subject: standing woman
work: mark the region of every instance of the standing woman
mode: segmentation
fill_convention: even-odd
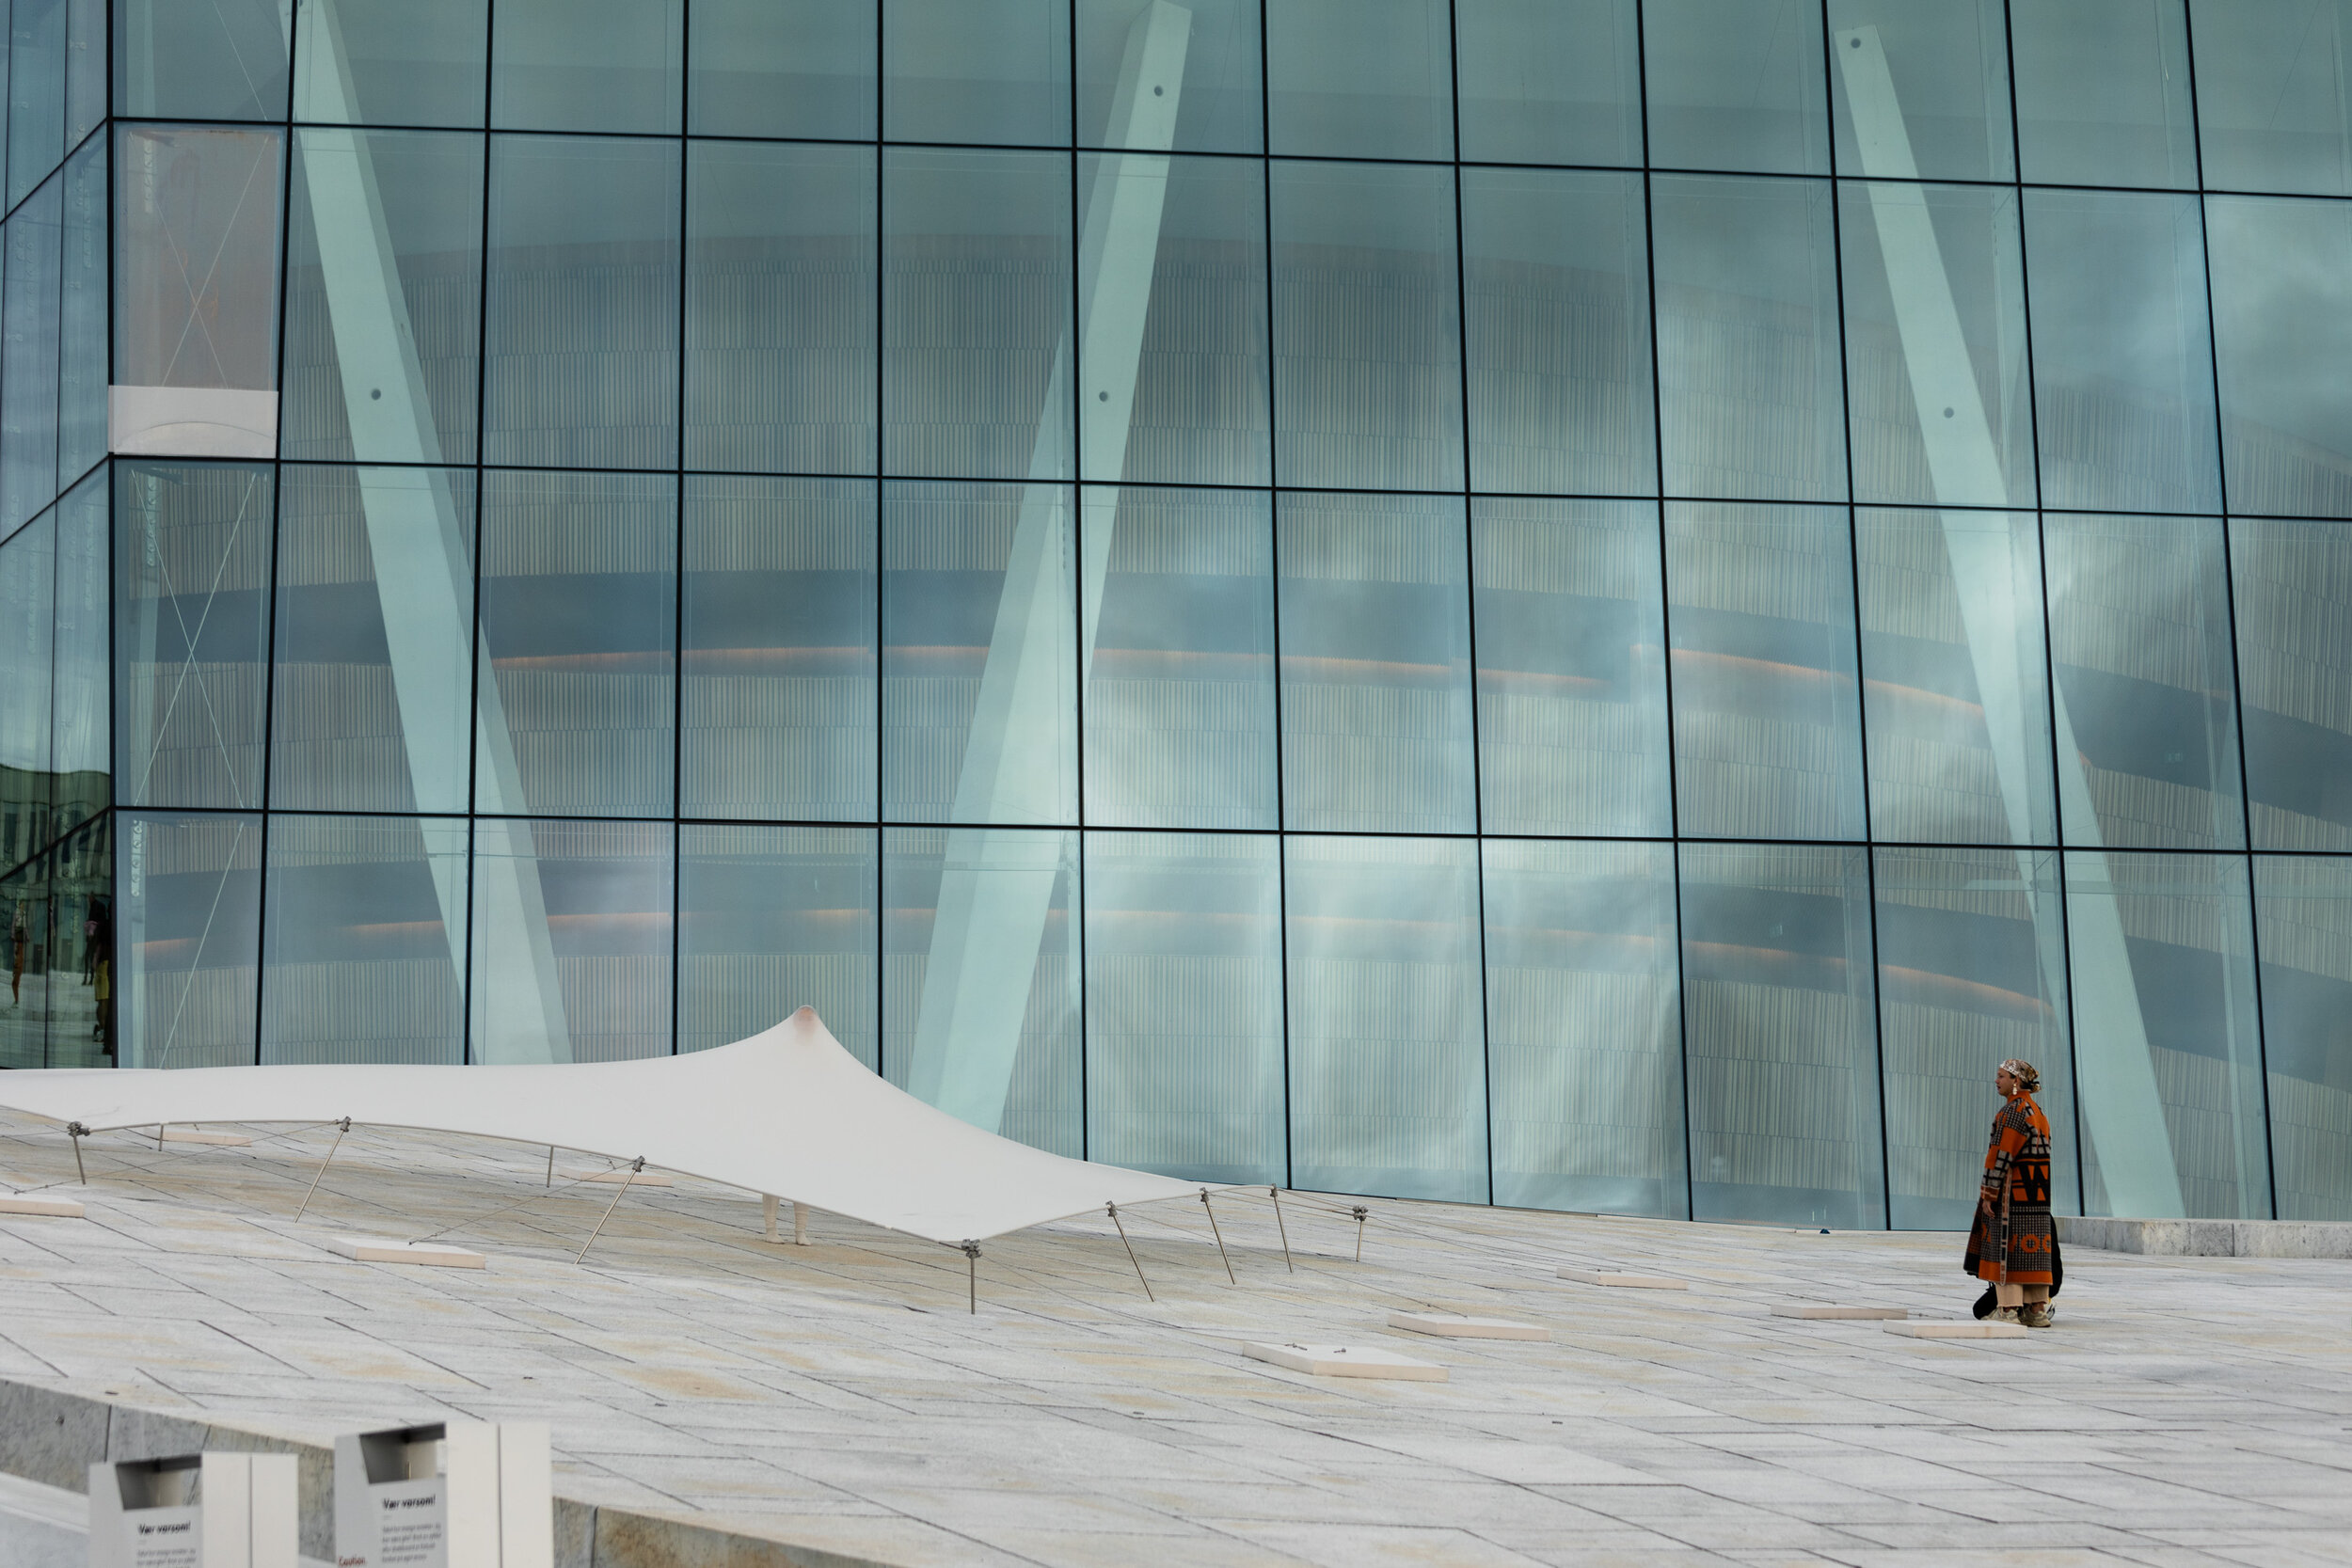
[[[1963,1267],[1992,1285],[1990,1318],[2038,1328],[2052,1326],[2049,1301],[2061,1277],[2051,1204],[2051,1140],[2047,1117],[2031,1097],[2040,1086],[2039,1074],[2030,1064],[2014,1058],[2001,1063],[1994,1084],[2005,1101],[1993,1121],[1978,1210]]]

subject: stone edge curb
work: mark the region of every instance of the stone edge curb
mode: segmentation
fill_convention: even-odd
[[[332,1449],[238,1429],[207,1419],[148,1410],[0,1377],[0,1471],[79,1494],[87,1492],[88,1464],[125,1461],[206,1449],[294,1454],[297,1458],[302,1554],[332,1562]],[[554,1501],[555,1568],[898,1568],[881,1560],[739,1534],[690,1522],[558,1497]]]
[[[2142,1219],[2058,1215],[2056,1222],[2059,1240],[2065,1245],[2148,1256],[2220,1257],[2290,1259],[2352,1259],[2352,1222],[2210,1219]]]

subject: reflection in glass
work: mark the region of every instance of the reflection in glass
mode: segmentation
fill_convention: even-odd
[[[1073,502],[1068,485],[893,483],[884,487],[882,544],[882,784],[885,816],[898,820],[1049,823],[1077,819],[1077,692]]]
[[[475,822],[469,1037],[469,1058],[476,1062],[612,1061],[671,1054],[674,1049],[672,1005],[674,840],[669,823],[485,820]]]
[[[2005,7],[1995,0],[1830,0],[1833,129],[1838,172],[1896,176],[1898,171],[1872,166],[1885,146],[1888,110],[1909,149],[1916,177],[1940,180],[2009,181],[2015,178]],[[1870,150],[1867,154],[1857,126],[1867,126]]]
[[[464,812],[470,763],[475,475],[469,470],[289,467],[284,471],[276,584],[271,803],[279,809]]]
[[[1863,848],[1684,844],[1681,847],[1681,930],[1694,1219],[1791,1222],[1839,1228],[1878,1228],[1885,1223],[1867,863]]]
[[[57,474],[61,483],[87,473],[107,451],[108,313],[109,255],[107,142],[103,137],[86,144],[66,165],[63,219],[59,343]]]
[[[462,821],[377,816],[308,816],[278,814],[270,819],[260,1059],[264,1065],[303,1062],[462,1064],[464,1055],[468,825]]]
[[[884,829],[882,966],[883,1071],[892,1083],[977,1126],[1053,1152],[1080,1157],[1084,1148],[1080,1015],[1082,973],[1078,834],[1074,832],[1002,829]]]
[[[2201,222],[2195,198],[2106,192],[2028,190],[2024,200],[2043,505],[2211,512],[2219,508],[2211,350]]]
[[[665,816],[671,814],[676,660],[676,482],[669,477],[494,471],[484,476],[480,597],[481,645],[476,716],[485,752],[475,769],[476,810],[485,812]]]
[[[0,1064],[11,1068],[94,1068],[115,1066],[114,911],[111,817],[101,816],[81,825],[0,879],[0,916],[8,926],[9,1005],[0,1015]]]
[[[10,1070],[46,1067],[48,1023],[46,993],[56,988],[49,955],[52,927],[49,886],[39,861],[20,864],[13,842],[6,847],[6,860],[14,868],[0,876],[0,917],[7,918],[9,999],[6,1010],[0,1010],[0,1069]],[[5,564],[0,562],[0,591],[5,589]],[[25,1006],[25,992],[30,990],[33,1006]]]
[[[2200,135],[2205,185],[2213,188],[2352,196],[2352,84],[2344,67],[2352,45],[2352,5],[2344,0],[2190,0]]]
[[[2281,1220],[2352,1220],[2352,863],[2343,859],[2256,857],[2253,866],[2272,1166],[2277,1179],[2277,1214]]]
[[[683,1053],[732,1043],[773,1027],[803,1005],[813,1006],[836,1040],[869,1068],[876,1066],[878,846],[873,829],[686,825],[679,829],[679,948],[682,988],[679,1000],[678,1050]]]
[[[684,0],[501,0],[492,8],[491,123],[501,128],[547,131],[587,131],[676,135],[680,125]]]
[[[1822,87],[1823,57],[1820,7],[1812,0],[1647,0],[1642,8],[1647,85],[1650,162],[1656,166],[1772,173],[1828,173],[1829,154]]]
[[[2352,209],[2341,201],[2208,198],[2215,341],[2232,511],[2343,518],[2352,515],[2352,392],[2342,371],[2352,346]]]
[[[296,131],[287,267],[284,458],[411,462],[470,461],[474,448],[480,362],[483,145],[476,135],[326,130]]]
[[[676,463],[680,206],[677,142],[502,135],[491,141],[484,451],[490,463],[624,467],[665,467]]]
[[[876,805],[876,501],[871,482],[689,477],[684,517],[682,814],[734,818],[871,821]]]
[[[1483,162],[1637,166],[1643,159],[1638,25],[1634,0],[1454,0],[1461,157]]]
[[[109,477],[103,469],[87,476],[57,507],[51,758],[53,822],[63,828],[95,816],[108,804],[110,789],[109,679]]]
[[[0,534],[13,529],[47,505],[57,492],[60,260],[63,177],[54,177],[14,212],[6,225],[5,307],[0,309],[0,336],[5,336],[5,356],[0,357]]]
[[[687,129],[696,135],[870,139],[875,135],[879,0],[694,0],[688,20],[691,37]]]
[[[1466,533],[1460,499],[1285,493],[1279,499],[1278,539],[1284,826],[1312,831],[1470,833],[1476,824]]]
[[[269,561],[273,492],[270,467],[233,464],[168,464],[125,461],[115,464],[116,599],[118,804],[253,808],[261,804],[267,647]]]
[[[2182,0],[2071,0],[2065,4],[2012,5],[2010,24],[2015,60],[2015,99],[2023,178],[2034,182],[2193,188],[2197,182],[2196,138]]]
[[[1863,509],[1856,512],[1855,531],[1871,826],[1878,840],[2017,845],[2056,843],[2057,830],[2040,545],[2032,515],[1970,511],[1920,512]]]
[[[1456,199],[1451,170],[1399,166],[1278,163],[1271,166],[1279,476],[1285,484],[1454,490],[1463,483]]]
[[[1496,841],[1485,845],[1486,1001],[1493,1079],[1494,1202],[1514,1206],[1685,1218],[1689,1216],[1673,849],[1663,845]]]
[[[485,119],[488,8],[473,0],[311,0],[295,9],[295,63],[293,115],[295,121],[419,126],[480,127]]]
[[[759,472],[870,473],[875,464],[875,353],[878,309],[875,157],[872,149],[696,141],[690,144],[686,291],[686,465],[691,468]]]
[[[1471,1203],[1488,1201],[1485,1053],[1480,979],[1477,847],[1468,841],[1398,838],[1292,837],[1284,841],[1293,1184],[1305,1189]]]
[[[254,1062],[262,819],[253,815],[124,813],[121,817],[118,915],[114,923],[120,1031],[118,1061],[124,1067],[172,1068],[243,1065]]]
[[[889,473],[967,477],[1066,478],[1073,468],[1069,351],[1073,309],[1071,168],[1065,154],[893,149],[884,159],[883,462]]]
[[[1262,836],[1099,832],[1087,834],[1086,930],[1089,1158],[1207,1182],[1282,1183],[1286,1181],[1279,861],[1276,839]]]
[[[115,114],[126,117],[283,120],[287,110],[288,78],[287,34],[277,0],[114,0]],[[66,7],[61,0],[46,0],[62,40]]]
[[[2075,849],[2065,855],[2076,1069],[2083,1130],[2084,1210],[2091,1214],[2270,1218],[2272,1213],[2247,861],[2235,856],[2131,854]]]
[[[1834,224],[1828,182],[1661,176],[1652,181],[1661,433],[1667,494],[1791,499],[1845,498],[1846,475]]]
[[[8,45],[0,71],[8,78],[6,202],[14,207],[54,169],[65,151],[66,80],[70,24],[68,0],[15,0],[8,18]],[[74,40],[86,49],[90,40]],[[103,48],[103,31],[97,46]]]
[[[1085,474],[1089,478],[1140,483],[1267,483],[1271,468],[1264,189],[1262,166],[1234,159],[1080,155],[1078,167],[1082,233],[1078,303],[1085,328],[1080,414]]]
[[[1844,509],[1684,503],[1668,507],[1666,557],[1679,830],[1685,835],[1819,839],[1865,837],[1863,763],[1857,696],[1854,598],[1847,519]]]
[[[1481,499],[1472,500],[1479,752],[1484,830],[1490,832],[1668,837],[1672,831],[1659,526],[1656,503]]]
[[[1454,152],[1450,20],[1445,0],[1265,0],[1268,131],[1273,153],[1292,155],[1428,160],[1448,160]]]
[[[1461,173],[1465,328],[1469,371],[1471,482],[1475,488],[1501,492],[1651,494],[1656,487],[1645,211],[1640,176],[1576,171],[1466,169]]]
[[[2051,650],[2059,706],[2057,742],[2063,829],[2068,843],[2149,848],[2240,848],[2245,843],[2223,531],[2217,519],[2052,515],[2044,519]]]
[[[2230,524],[2246,771],[2253,844],[2259,849],[2352,850],[2352,641],[2343,629],[2352,625],[2352,531],[2343,524],[2234,520]]]
[[[1067,147],[1071,141],[1070,10],[1069,0],[886,0],[883,31],[883,134],[889,140]]]
[[[2035,1065],[2042,1083],[2036,1098],[2052,1124],[2054,1204],[2059,1212],[2080,1212],[2080,1187],[2066,1008],[2065,956],[2056,853],[1980,849],[1882,849],[1875,852],[1876,919],[1891,1225],[1898,1229],[1966,1229],[1977,1204],[1989,1127],[2000,1101],[1993,1081],[2000,1063],[2013,1057]]]
[[[1084,558],[1089,563],[1084,720],[1087,816],[1092,822],[1175,828],[1273,829],[1278,823],[1272,528],[1268,497],[1233,492],[1090,487],[1083,493]]]
[[[1114,114],[1149,88],[1169,84],[1144,80],[1158,51],[1170,48],[1168,42],[1151,43],[1152,16],[1158,11],[1162,28],[1171,20],[1152,0],[1079,0],[1076,8],[1077,116],[1080,147],[1164,147],[1185,151],[1258,152],[1263,147],[1261,27],[1258,0],[1187,0],[1179,103],[1170,140],[1159,140],[1139,133],[1136,125],[1158,125],[1159,119],[1137,117],[1136,124],[1114,124]]]
[[[52,787],[52,693],[54,600],[57,572],[56,515],[52,513],[0,543],[0,808],[7,812],[0,835],[0,864],[13,864],[48,841]]]

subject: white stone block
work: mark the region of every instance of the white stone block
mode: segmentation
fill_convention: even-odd
[[[207,1132],[192,1128],[167,1126],[161,1132],[160,1142],[167,1143],[229,1147],[247,1147],[253,1140],[247,1135]]]
[[[56,1217],[86,1217],[84,1204],[70,1200],[20,1196],[0,1195],[0,1214],[32,1215]]]
[[[1963,1339],[2026,1338],[2031,1331],[2020,1323],[1988,1321],[1947,1321],[1888,1322],[1882,1324],[1885,1332],[1919,1338]]]
[[[1388,1326],[1417,1333],[1445,1338],[1549,1341],[1553,1337],[1549,1327],[1498,1319],[1393,1310],[1388,1314]]]
[[[1683,1280],[1617,1272],[1562,1267],[1558,1271],[1559,1277],[1597,1286],[1618,1288],[1677,1291],[1689,1291],[1689,1283]]]
[[[1242,1353],[1252,1358],[1312,1375],[1430,1382],[1447,1382],[1447,1368],[1388,1351],[1363,1347],[1243,1342]]]
[[[336,1236],[326,1239],[328,1249],[354,1260],[477,1269],[486,1267],[484,1254],[439,1243],[413,1243],[358,1236]]]
[[[1776,1305],[1770,1308],[1772,1316],[1806,1320],[1905,1320],[1908,1315],[1906,1308],[1804,1303]]]
[[[674,1180],[670,1174],[649,1170],[639,1172],[632,1179],[626,1167],[607,1170],[561,1170],[557,1173],[560,1178],[573,1181],[603,1183],[618,1185],[625,1183],[632,1187],[673,1187]]]

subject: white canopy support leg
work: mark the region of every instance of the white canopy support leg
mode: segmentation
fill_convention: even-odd
[[[771,1243],[777,1243],[780,1240],[778,1232],[778,1212],[779,1198],[774,1195],[762,1195],[764,1239]]]
[[[807,1208],[803,1202],[793,1200],[793,1243],[797,1245],[810,1245],[807,1232]]]

